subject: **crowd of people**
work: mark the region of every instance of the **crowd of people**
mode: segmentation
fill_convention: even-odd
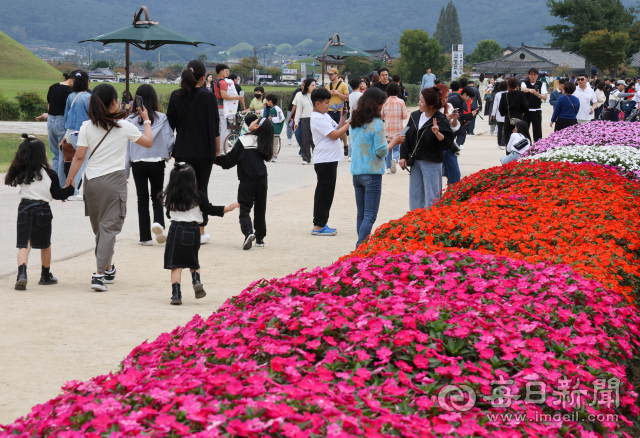
[[[27,261],[30,248],[42,250],[41,286],[58,282],[50,272],[52,219],[49,203],[55,199],[83,200],[96,240],[96,272],[91,275],[91,289],[104,292],[116,279],[116,269],[113,259],[116,239],[126,218],[127,181],[132,173],[137,192],[140,244],[153,245],[153,239],[165,245],[164,268],[171,271],[171,304],[182,304],[181,271],[189,268],[196,299],[206,295],[200,279],[199,248],[211,239],[206,230],[209,215],[222,216],[238,208],[243,250],[265,246],[268,181],[267,162],[277,163],[280,136],[286,124],[289,141],[296,136],[303,166],[313,164],[317,179],[312,212],[312,236],[335,236],[338,230],[328,225],[336,187],[338,162],[349,159],[356,202],[356,248],[369,236],[378,214],[382,190],[382,175],[410,168],[409,209],[430,208],[442,190],[443,175],[449,185],[461,180],[457,156],[467,137],[474,135],[475,121],[483,107],[499,146],[506,148],[503,164],[518,159],[542,134],[542,106],[548,99],[555,109],[551,120],[556,130],[590,120],[591,114],[617,121],[617,112],[626,111],[624,99],[631,97],[638,104],[640,80],[631,92],[626,81],[592,81],[595,92],[582,74],[574,81],[559,77],[553,93],[533,68],[526,78],[496,76],[473,83],[464,78],[445,86],[428,68],[422,80],[418,109],[409,115],[406,105],[407,93],[398,75],[392,76],[386,67],[374,74],[346,81],[334,67],[328,71],[329,83],[321,88],[313,78],[306,78],[292,96],[287,116],[277,104],[278,98],[258,86],[247,108],[239,81],[223,63],[216,67],[216,74],[208,73],[202,61],[192,60],[181,74],[180,88],[171,93],[166,114],[161,113],[154,87],[144,84],[120,103],[114,86],[104,83],[89,91],[89,75],[83,71],[73,71],[48,90],[48,128],[52,162],[49,166],[43,141],[25,134],[4,183],[21,187],[18,220],[19,271],[15,288],[23,291],[27,284]],[[226,169],[236,167],[239,183],[236,203],[216,207],[209,202],[208,191],[213,165]],[[220,144],[238,112],[245,114],[242,134],[226,154]],[[166,163],[175,160],[166,187],[164,183]]]

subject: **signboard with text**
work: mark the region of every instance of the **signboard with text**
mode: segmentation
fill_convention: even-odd
[[[301,74],[304,78],[306,75],[306,71],[307,71],[306,67],[306,63],[301,63]]]
[[[452,62],[451,79],[452,81],[456,80],[463,75],[463,55],[464,57],[463,48],[463,44],[453,44],[452,47]]]
[[[297,69],[292,69],[284,68],[283,70],[283,74],[290,75],[297,75]]]

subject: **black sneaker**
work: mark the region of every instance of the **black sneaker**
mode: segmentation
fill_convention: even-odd
[[[195,293],[195,298],[198,299],[202,298],[206,296],[206,291],[205,293],[204,288],[200,280],[200,274],[197,272],[193,272],[192,275],[192,282]]]
[[[257,247],[261,247],[262,249],[265,245],[263,240],[258,240],[257,239],[255,247],[256,246]]]
[[[255,235],[253,234],[249,234],[245,239],[243,245],[243,250],[249,250],[252,246],[254,239],[255,241]]]
[[[172,284],[172,291],[171,304],[174,305],[182,305],[181,296],[180,284],[176,282]]]
[[[102,275],[94,273],[92,276],[91,289],[98,292],[103,292],[108,290],[107,286],[105,284],[105,275]]]
[[[58,283],[57,278],[55,277],[50,273],[42,275],[38,284],[41,285],[53,285]]]
[[[109,284],[114,284],[115,280],[116,272],[116,268],[114,264],[112,264],[112,269],[109,271],[105,271],[104,279],[104,283]]]
[[[27,280],[27,265],[23,264],[19,266],[17,278],[15,286],[15,290],[26,290]]]

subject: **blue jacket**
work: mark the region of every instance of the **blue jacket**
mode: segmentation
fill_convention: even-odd
[[[352,175],[373,174],[379,174],[381,175],[385,173],[385,158],[388,152],[384,122],[379,118],[375,118],[373,121],[357,128],[350,127],[350,136],[352,143],[352,157],[350,169]]]
[[[576,119],[577,113],[580,108],[580,102],[578,98],[572,95],[562,95],[558,100],[555,106],[551,121],[554,122],[559,118],[566,119]],[[573,106],[570,104],[573,103]]]
[[[80,93],[74,92],[69,95],[66,102],[64,117],[64,128],[70,130],[78,132],[83,122],[89,119],[88,115],[89,101],[91,94],[87,92],[82,92]],[[72,107],[72,103],[78,94],[78,97]]]
[[[549,103],[551,106],[555,106],[558,100],[563,94],[560,90],[556,89],[550,94]]]

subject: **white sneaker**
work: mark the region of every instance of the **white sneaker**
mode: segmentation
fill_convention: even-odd
[[[391,174],[391,170],[390,169],[386,169],[386,174]]]
[[[288,139],[288,145],[292,145],[292,140],[290,139]]]
[[[166,242],[167,238],[164,234],[164,227],[158,223],[153,223],[152,228],[152,232],[157,235],[156,236],[156,241],[161,244]]]
[[[459,149],[462,150],[466,149],[465,148],[464,144],[460,145],[459,144]]]
[[[69,201],[83,201],[84,199],[83,195],[79,194],[77,195],[73,195],[66,199]]]
[[[277,158],[273,158],[271,161],[271,162],[276,163],[277,162]]]
[[[147,241],[139,241],[139,244],[145,246],[153,246],[153,241],[151,240]]]
[[[351,162],[351,157],[348,157],[348,161]]]
[[[206,234],[201,235],[201,244],[203,244],[207,243],[211,241],[211,237],[210,235],[205,233]]]
[[[307,165],[311,163],[308,162],[303,160],[302,163],[302,165]]]
[[[396,165],[396,161],[397,160],[393,159],[391,161],[391,173],[394,174],[396,173],[397,169]]]

